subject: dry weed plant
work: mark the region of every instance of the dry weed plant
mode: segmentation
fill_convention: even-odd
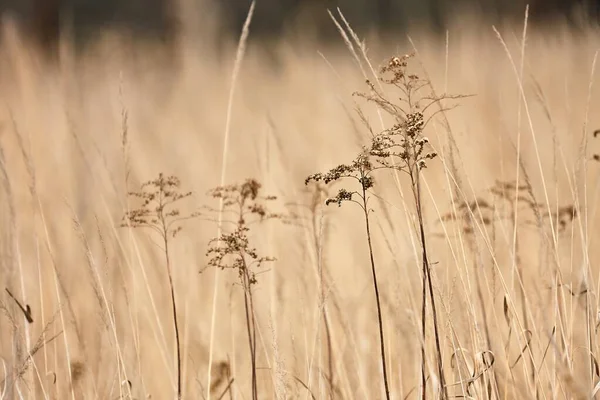
[[[354,93],[372,103],[392,117],[395,123],[392,127],[375,134],[361,112],[360,114],[372,135],[370,144],[363,147],[361,151],[350,164],[342,164],[325,173],[316,173],[306,178],[305,184],[315,181],[327,184],[344,179],[356,181],[359,190],[340,188],[336,196],[326,200],[326,204],[336,204],[340,207],[343,202],[352,202],[359,206],[364,216],[366,239],[369,251],[373,285],[378,314],[380,353],[384,387],[386,398],[390,399],[390,393],[386,357],[384,328],[379,286],[372,244],[372,235],[369,216],[372,210],[369,204],[372,189],[376,183],[373,173],[379,170],[392,170],[403,174],[408,177],[418,220],[420,242],[422,254],[422,309],[421,313],[422,333],[422,361],[421,365],[422,379],[422,398],[427,398],[426,350],[427,292],[431,303],[440,388],[443,398],[448,398],[443,366],[437,307],[434,294],[424,226],[422,199],[421,176],[429,161],[434,159],[438,154],[431,149],[428,138],[422,134],[427,125],[436,114],[450,110],[447,106],[440,105],[443,100],[459,98],[463,96],[435,96],[424,92],[430,88],[430,82],[408,71],[408,62],[415,54],[410,54],[400,57],[393,57],[380,70],[379,82],[391,87],[394,92],[398,94],[397,98],[387,95],[368,79],[369,93]],[[437,110],[431,111],[432,106],[439,106]]]
[[[313,181],[319,182],[322,181],[327,184],[340,180],[345,179],[355,180],[358,184],[359,190],[349,190],[345,188],[340,189],[335,197],[326,199],[326,205],[335,204],[341,206],[343,202],[353,202],[359,206],[364,216],[365,221],[366,239],[369,251],[372,276],[372,281],[375,293],[379,328],[380,357],[382,366],[383,382],[386,398],[390,400],[390,393],[388,380],[385,345],[382,310],[376,269],[372,245],[371,230],[369,218],[370,210],[368,203],[370,198],[367,193],[374,186],[374,180],[371,174],[377,169],[371,161],[370,153],[368,148],[364,147],[361,153],[353,160],[351,164],[343,164],[325,173],[317,173],[307,177],[305,183],[308,184]]]
[[[530,349],[533,332],[529,326],[530,308],[525,290],[526,284],[520,245],[521,230],[531,226],[541,229],[546,229],[541,224],[550,219],[554,221],[558,233],[564,233],[567,228],[577,217],[577,207],[572,204],[553,207],[554,211],[549,212],[535,201],[530,183],[518,184],[514,181],[504,181],[498,180],[486,191],[486,195],[477,196],[472,202],[463,201],[457,205],[456,209],[441,216],[438,222],[453,222],[459,224],[463,241],[474,257],[473,266],[475,273],[477,295],[485,333],[485,343],[479,347],[486,349],[481,354],[483,371],[469,373],[470,377],[463,383],[467,383],[466,395],[473,396],[477,395],[471,389],[472,384],[479,379],[483,380],[482,386],[486,389],[488,398],[495,397],[501,398],[502,390],[499,386],[499,377],[494,367],[495,359],[492,343],[493,337],[490,331],[488,306],[483,291],[484,285],[482,275],[484,265],[478,240],[478,236],[495,231],[505,220],[515,224],[514,246],[515,272],[515,284],[520,288],[522,318],[526,343],[510,366],[511,371],[517,366],[518,362],[528,356],[531,366],[531,379],[535,382],[537,378],[536,366]],[[503,297],[503,315],[508,328],[508,334],[503,350],[507,353],[513,334],[517,327],[505,293]],[[535,220],[525,218],[518,211],[529,210]],[[494,282],[496,278],[496,271],[492,270]],[[558,279],[558,285],[567,287]],[[571,291],[572,296],[577,295]],[[455,352],[452,357],[457,357]]]
[[[184,192],[180,191],[181,181],[175,176],[166,176],[161,172],[156,179],[143,183],[138,191],[129,192],[130,196],[141,200],[141,204],[124,214],[121,226],[131,228],[144,228],[157,235],[161,241],[159,245],[165,257],[165,265],[169,284],[172,310],[172,320],[176,344],[177,378],[177,398],[182,399],[182,373],[181,368],[182,362],[180,337],[175,290],[173,281],[172,264],[169,244],[183,228],[182,222],[200,216],[195,212],[185,214],[181,212],[178,206],[181,201],[191,196],[192,192]]]
[[[257,384],[257,323],[253,287],[258,284],[258,276],[262,273],[261,268],[267,263],[275,261],[274,257],[261,255],[256,248],[251,245],[249,234],[253,225],[268,220],[277,220],[286,221],[288,217],[284,214],[270,212],[270,203],[278,199],[274,196],[264,196],[260,193],[262,186],[256,179],[247,179],[242,183],[216,187],[208,192],[209,196],[223,201],[223,211],[204,205],[204,211],[217,216],[221,211],[225,216],[222,222],[230,226],[230,230],[209,241],[209,247],[206,254],[209,259],[207,266],[201,272],[210,267],[233,270],[238,273],[239,282],[243,291],[247,334],[251,366],[252,400],[258,400],[259,392]]]

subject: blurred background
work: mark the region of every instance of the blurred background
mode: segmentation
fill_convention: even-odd
[[[600,354],[596,322],[600,294],[600,167],[587,162],[600,148],[593,132],[600,127],[600,92],[597,84],[600,37],[597,27],[600,0],[530,0],[529,29],[523,39],[525,0],[257,0],[244,58],[236,55],[237,41],[250,6],[250,0],[0,0],[0,281],[33,310],[34,324],[24,321],[18,310],[0,312],[0,360],[24,380],[22,399],[107,398],[172,398],[175,378],[171,303],[162,253],[149,233],[121,228],[122,213],[136,203],[126,194],[161,173],[180,177],[183,190],[193,192],[182,213],[218,204],[203,194],[224,180],[229,184],[254,176],[284,204],[297,203],[303,226],[262,225],[253,231],[257,249],[279,261],[262,273],[256,296],[261,343],[259,388],[266,398],[307,398],[307,386],[321,399],[335,386],[338,399],[379,398],[376,317],[361,216],[351,207],[321,207],[303,183],[307,175],[348,162],[370,138],[365,119],[377,130],[391,124],[374,105],[351,94],[367,90],[367,57],[375,69],[394,55],[417,51],[411,70],[430,81],[437,92],[469,96],[447,104],[450,110],[434,119],[426,132],[441,157],[426,170],[426,221],[444,325],[452,330],[443,342],[449,381],[458,382],[476,373],[468,359],[454,369],[454,355],[466,349],[473,359],[492,351],[497,363],[480,375],[486,378],[464,388],[454,384],[452,395],[480,399],[523,398],[588,398],[599,377],[596,367]],[[235,272],[205,271],[207,245],[217,230],[211,220],[188,223],[173,245],[174,278],[181,324],[186,399],[219,398],[233,377],[232,398],[249,393],[250,379],[242,293]],[[420,255],[409,181],[382,176],[373,222],[393,380],[391,386],[397,398],[420,399]],[[512,218],[497,218],[492,225],[476,217],[481,229],[470,233],[459,223],[442,223],[441,216],[478,200],[504,211],[504,203],[491,195],[490,187],[525,179],[543,210],[578,209],[576,221],[564,231],[539,220],[536,207],[527,207]],[[365,45],[358,57],[348,50],[327,10],[343,25],[337,6]],[[35,340],[64,332],[59,338],[41,349]],[[539,366],[536,385],[531,384],[528,363]],[[495,382],[505,393],[489,395],[487,382]],[[33,347],[39,350],[30,369],[28,352]],[[240,68],[239,80],[232,80],[234,65]],[[44,62],[44,52],[59,62]],[[14,305],[6,294],[0,304]],[[426,347],[435,349],[431,333]],[[531,355],[524,354],[527,336]],[[507,317],[507,301],[515,306]],[[553,336],[558,344],[548,351]]]
[[[340,7],[354,28],[372,32],[393,34],[404,33],[413,25],[426,26],[436,32],[444,32],[453,17],[467,14],[476,15],[487,22],[496,23],[506,20],[522,19],[525,6],[529,2],[531,23],[547,23],[558,18],[565,20],[575,28],[597,24],[600,13],[600,0],[463,0],[262,0],[257,2],[257,7],[253,22],[253,37],[267,39],[298,29],[315,33],[320,40],[338,39],[335,29],[325,12]],[[57,40],[62,30],[69,29],[79,43],[83,43],[101,30],[108,28],[117,28],[130,32],[136,38],[164,41],[172,39],[182,24],[182,19],[195,21],[201,23],[216,22],[219,37],[226,35],[238,35],[250,4],[249,0],[15,0],[0,0],[0,13],[18,22],[19,26],[47,47]]]

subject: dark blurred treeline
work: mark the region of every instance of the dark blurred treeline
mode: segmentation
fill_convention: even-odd
[[[103,30],[109,28],[118,28],[125,29],[137,37],[158,40],[166,40],[175,33],[177,24],[175,13],[174,1],[170,0],[0,0],[0,14],[4,17],[9,17],[16,21],[19,26],[25,33],[44,47],[51,50],[56,43],[62,29],[68,29],[80,43],[84,43]]]
[[[126,29],[141,38],[167,40],[178,32],[179,2],[196,3],[197,17],[201,21],[203,16],[202,10],[212,4],[219,12],[221,34],[238,35],[249,7],[251,0],[0,0],[0,13],[5,14],[9,13],[18,20],[21,27],[45,47],[52,46],[59,34],[61,27],[68,25],[77,39],[84,41],[103,29],[113,27]],[[420,24],[442,32],[450,19],[466,11],[477,14],[491,22],[509,18],[522,18],[527,0],[257,0],[257,6],[253,22],[253,35],[260,37],[273,37],[291,30],[316,32],[322,39],[332,38],[335,31],[327,15],[327,9],[334,10],[339,6],[355,29],[373,29],[396,33],[401,32],[409,26]],[[546,23],[556,18],[563,18],[574,24],[597,23],[600,15],[600,0],[529,0],[532,23]]]
[[[257,12],[253,22],[254,30],[267,35],[278,34],[285,30],[295,21],[305,25],[319,24],[325,35],[333,33],[338,37],[327,14],[328,9],[334,12],[338,6],[354,28],[361,29],[373,29],[396,33],[404,31],[407,27],[422,24],[439,32],[444,32],[450,20],[466,12],[473,14],[492,22],[509,19],[516,19],[522,21],[526,5],[529,4],[531,22],[541,24],[550,23],[560,18],[574,25],[597,23],[600,16],[600,0],[259,0],[257,4]],[[246,0],[221,0],[221,7],[225,10],[230,26],[239,27],[243,23],[250,1]]]

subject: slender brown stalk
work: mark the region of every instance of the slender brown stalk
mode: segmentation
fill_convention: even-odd
[[[252,295],[251,280],[243,254],[240,254],[240,258],[244,265],[244,272],[242,277],[244,289],[244,301],[246,324],[249,346],[251,365],[252,399],[254,400],[258,400],[257,374],[256,359],[256,325],[254,315],[254,304]]]
[[[241,274],[242,282],[244,293],[244,302],[247,333],[248,337],[251,367],[252,400],[258,400],[257,372],[256,361],[256,323],[254,311],[254,304],[252,292],[252,284],[254,280],[250,273],[245,256],[243,252],[238,252],[238,256],[243,268],[240,272]],[[239,211],[238,230],[243,230],[245,225],[244,218],[244,209],[245,201],[241,201],[239,205]]]
[[[424,230],[422,203],[419,171],[418,166],[415,170],[416,186],[412,186],[415,190],[416,207],[419,225],[420,237],[422,247],[423,279],[427,281],[431,303],[437,358],[439,379],[444,399],[448,399],[448,394],[443,367],[443,355],[442,357],[437,310],[433,288],[430,264],[428,259],[427,246]],[[423,316],[425,316],[425,305],[423,305]],[[425,328],[425,323],[423,320],[423,328]],[[423,288],[423,294],[425,294],[425,288]],[[425,335],[425,329],[422,334]]]
[[[422,400],[426,400],[427,394],[427,385],[426,362],[427,364],[426,355],[426,316],[427,294],[427,270],[424,263],[422,274],[422,298],[421,321],[422,336],[421,353],[421,370],[422,392]]]
[[[378,283],[374,259],[371,237],[369,218],[369,214],[367,202],[367,195],[365,185],[362,185],[362,202],[365,220],[367,240],[369,249],[370,261],[377,308],[378,322],[380,345],[381,358],[383,378],[386,397],[387,400],[390,400],[390,394],[387,370],[386,356],[384,336],[384,329],[380,298]]]
[[[166,266],[169,283],[171,300],[173,324],[176,344],[176,353],[177,367],[176,371],[177,377],[177,398],[181,400],[182,396],[181,357],[180,335],[175,294],[174,285],[172,277],[168,238],[165,234],[163,237],[164,243]]]

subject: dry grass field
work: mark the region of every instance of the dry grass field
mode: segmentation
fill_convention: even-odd
[[[2,399],[165,399],[177,397],[179,369],[183,399],[384,399],[377,306],[371,268],[376,267],[390,398],[555,399],[590,399],[600,389],[600,290],[598,209],[600,189],[600,139],[592,134],[600,127],[599,32],[591,30],[574,33],[558,25],[544,31],[518,25],[493,27],[468,17],[458,18],[441,41],[415,25],[409,38],[379,40],[375,35],[357,33],[366,45],[360,49],[339,14],[331,12],[349,38],[325,47],[297,35],[262,48],[250,39],[216,48],[210,34],[182,37],[176,49],[159,49],[110,31],[77,57],[65,38],[57,65],[46,63],[9,24],[5,26],[0,51],[0,122],[1,264],[0,367]],[[428,121],[415,137],[425,135],[436,154],[423,169],[373,171],[374,185],[368,188],[369,236],[360,203],[324,204],[343,187],[361,192],[358,180],[341,180],[319,187],[304,183],[309,175],[347,164],[384,129],[408,130],[401,115],[422,111]],[[373,76],[393,57],[415,52],[407,68],[423,82],[422,97],[453,95],[419,111],[407,109],[406,96]],[[256,200],[240,186],[208,193],[213,188],[242,183],[251,178],[263,184],[258,194],[278,197],[264,202],[275,215],[260,222],[262,206],[250,207],[240,223],[236,202],[217,197],[236,194],[251,204]],[[145,208],[140,198],[127,194],[152,189],[141,185],[162,175],[178,177],[183,198],[174,199],[170,180]],[[436,307],[436,325],[427,290],[426,333],[422,332],[423,244]],[[352,94],[371,93],[366,78],[388,100],[404,108],[394,116],[383,105]],[[178,359],[171,291],[176,301],[180,364]],[[189,216],[169,228],[182,227],[176,236],[161,223]],[[166,209],[151,205],[161,199],[177,200]],[[277,258],[252,265],[253,256]],[[209,262],[218,253],[224,260]]]

